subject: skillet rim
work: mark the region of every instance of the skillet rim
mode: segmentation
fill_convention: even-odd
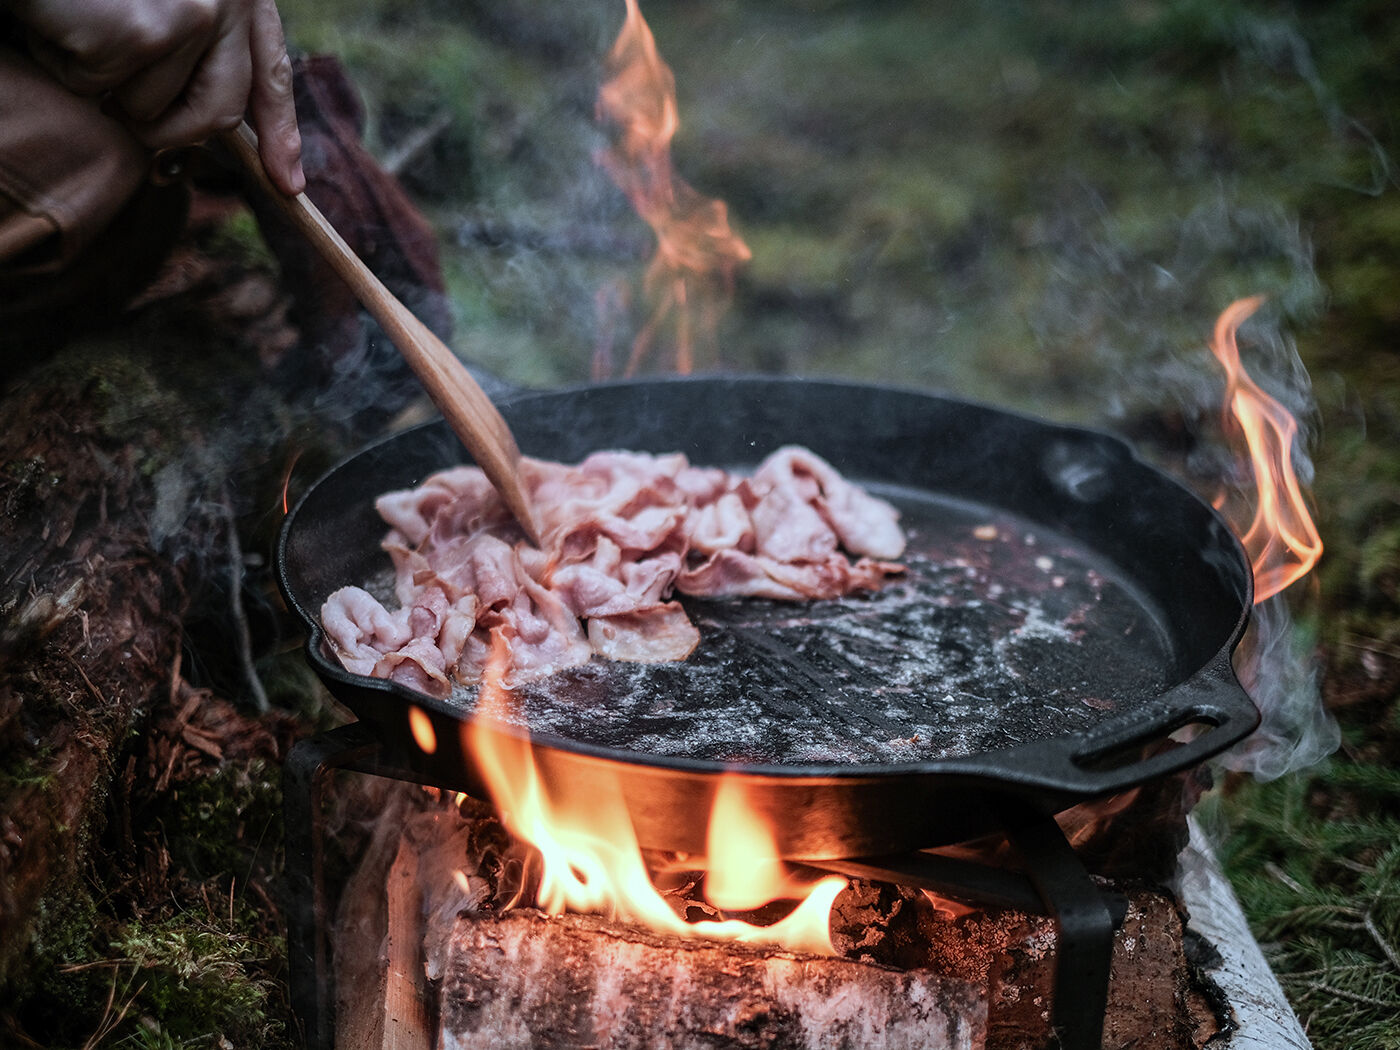
[[[1120,436],[1090,427],[1060,423],[1004,407],[914,387],[819,377],[763,376],[719,373],[688,377],[670,376],[576,384],[555,389],[521,391],[497,402],[506,417],[536,401],[548,401],[609,391],[644,390],[671,386],[736,384],[748,387],[804,387],[902,397],[912,396],[980,410],[1058,435],[1090,440],[1116,448],[1134,468],[1151,474],[1214,521],[1243,583],[1239,612],[1227,636],[1209,659],[1161,692],[1094,725],[1004,749],[906,762],[800,764],[731,762],[628,751],[491,721],[491,730],[542,749],[632,768],[704,777],[737,773],[747,780],[796,784],[850,783],[930,776],[968,778],[996,786],[1037,789],[1084,799],[1112,793],[1194,765],[1236,744],[1256,728],[1261,715],[1235,676],[1230,659],[1248,625],[1253,601],[1253,577],[1243,546],[1216,509],[1174,477],[1144,459]],[[304,654],[330,691],[368,726],[384,726],[387,721],[364,711],[392,704],[422,708],[442,719],[465,726],[477,722],[476,714],[387,680],[349,673],[322,652],[325,635],[315,614],[302,600],[288,574],[289,551],[301,517],[321,487],[366,456],[433,431],[445,432],[444,447],[459,453],[457,463],[471,463],[469,453],[452,439],[441,417],[376,439],[344,457],[310,484],[283,521],[276,548],[276,576],[282,595],[307,630]],[[1185,725],[1204,722],[1210,730],[1168,753],[1098,769],[1092,768],[1108,754],[1161,740]],[[1187,702],[1167,703],[1177,693]]]

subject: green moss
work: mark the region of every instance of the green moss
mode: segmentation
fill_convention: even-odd
[[[965,182],[922,166],[901,166],[891,164],[870,176],[866,189],[853,200],[847,220],[860,230],[872,232],[883,240],[879,258],[880,264],[898,270],[927,269],[939,250],[973,219],[978,203],[975,194]]]
[[[55,776],[44,754],[33,755],[23,754],[13,749],[0,756],[0,793],[8,797],[16,790],[36,789],[41,793],[47,792],[55,781]]]
[[[65,886],[56,886],[41,900],[31,941],[31,947],[36,970],[90,961],[94,956],[93,938],[97,927],[98,903],[82,880],[75,879]]]
[[[746,269],[746,278],[762,285],[794,289],[821,290],[837,284],[843,280],[850,261],[849,255],[829,238],[800,227],[765,226],[752,231],[745,240],[753,252],[753,261]]]
[[[252,212],[240,210],[227,217],[214,228],[204,249],[214,256],[238,260],[249,266],[258,266],[274,270],[278,267],[276,260],[266,245]]]
[[[166,1033],[178,1040],[207,1040],[211,1045],[220,1034],[238,1045],[253,1045],[248,1040],[269,1035],[268,1003],[273,990],[268,980],[251,976],[248,968],[271,946],[250,944],[242,931],[179,917],[148,924],[131,924],[122,929],[113,940],[112,949],[137,970],[145,986],[139,997],[142,1006]]]
[[[99,967],[89,967],[101,957],[102,939],[99,905],[85,879],[70,879],[53,885],[39,903],[23,967],[16,972],[4,994],[10,1002],[0,1001],[0,1010],[21,1009],[31,1030],[46,1032],[55,1046],[80,1045],[91,1031],[89,1019],[101,1017],[109,989],[105,974],[98,974]]]
[[[164,804],[163,820],[173,860],[195,879],[226,877],[229,872],[237,876],[247,871],[257,851],[276,849],[281,841],[281,802],[280,771],[264,762],[256,761],[245,764],[227,764],[212,775],[180,786]]]

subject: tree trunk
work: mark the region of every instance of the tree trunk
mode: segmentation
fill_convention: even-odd
[[[275,769],[291,737],[319,717],[320,694],[300,661],[281,661],[287,620],[273,592],[271,554],[286,499],[420,394],[394,350],[362,316],[337,278],[280,228],[258,240],[231,177],[212,155],[194,151],[185,168],[195,181],[187,223],[158,277],[116,316],[91,310],[95,297],[119,282],[154,232],[144,225],[90,268],[104,287],[88,287],[58,337],[0,332],[0,886],[0,1043],[28,1045],[31,1031],[79,1046],[109,1024],[130,1035],[141,1011],[159,1012],[161,1025],[218,1024],[260,1042],[270,1023],[247,1002],[279,1009],[268,960],[278,918],[268,887],[278,864]],[[431,230],[394,181],[360,145],[353,87],[333,59],[319,59],[296,68],[297,99],[311,187],[375,271],[445,333],[447,313]],[[160,955],[167,926],[198,939],[200,920],[258,935],[262,957],[229,948],[205,974],[175,974],[179,961]],[[244,980],[210,1018],[203,990],[235,970]],[[290,712],[273,710],[258,663],[281,671]],[[137,966],[144,968],[128,1001],[101,1002]],[[156,953],[142,963],[128,958],[127,938]],[[230,896],[226,908],[208,899],[215,883]],[[293,301],[300,306],[301,333],[289,322]],[[217,829],[199,807],[221,808]],[[268,245],[279,258],[280,278],[267,263]],[[235,916],[235,897],[258,905]]]
[[[258,700],[241,600],[245,571],[232,492],[239,488],[245,500],[261,490],[246,476],[255,464],[263,487],[276,486],[285,406],[273,390],[247,394],[259,373],[259,352],[287,345],[287,331],[277,325],[279,295],[268,277],[241,265],[215,264],[191,252],[174,269],[153,304],[128,315],[124,330],[64,346],[48,360],[10,376],[0,393],[0,987],[16,976],[27,951],[62,952],[60,930],[35,928],[41,911],[49,923],[79,916],[86,898],[79,872],[105,822],[104,808],[117,773],[157,782],[171,770],[126,767],[123,750],[155,707],[194,703],[179,667],[193,614],[218,621],[228,668],[202,658],[201,669],[235,679],[233,694]],[[201,737],[192,706],[177,729],[192,747],[219,750],[216,742]],[[263,414],[263,421],[249,421],[244,408]]]
[[[154,442],[138,432],[143,423],[125,413],[113,397],[109,370],[121,370],[155,400],[166,393],[144,365],[66,356],[29,377],[0,401],[0,503],[5,511],[0,526],[0,750],[4,755],[0,783],[0,984],[9,978],[26,947],[39,900],[52,879],[56,890],[71,884],[111,780],[118,748],[159,693],[170,690],[181,640],[180,623],[187,606],[184,569],[157,551],[147,524],[156,516],[158,501],[149,465],[164,466]]]

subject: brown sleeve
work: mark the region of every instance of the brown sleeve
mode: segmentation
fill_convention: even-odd
[[[146,181],[150,162],[147,152],[118,122],[101,113],[97,100],[75,96],[49,77],[17,48],[0,42],[0,269],[12,275],[56,272],[71,263],[111,223]]]

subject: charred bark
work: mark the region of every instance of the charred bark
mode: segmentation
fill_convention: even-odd
[[[1183,918],[1175,901],[1159,890],[1141,887],[1127,894],[1127,912],[1114,943],[1102,1044],[1104,1050],[1152,1047],[1156,1050],[1198,1050],[1220,1030],[1208,988],[1185,957]],[[975,916],[960,923],[959,947],[951,948],[974,960],[987,959],[987,988],[991,998],[988,1050],[1026,1050],[1056,1046],[1051,1030],[1056,942],[1053,922],[1009,911]]]
[[[160,693],[170,691],[181,642],[180,622],[189,604],[185,570],[157,549],[148,526],[159,504],[149,466],[160,466],[157,432],[126,416],[112,391],[112,376],[119,372],[157,400],[165,395],[149,368],[117,358],[98,359],[71,353],[32,374],[4,395],[0,448],[0,614],[0,824],[0,983],[11,976],[27,945],[41,895],[72,883],[113,775],[119,747]]]

